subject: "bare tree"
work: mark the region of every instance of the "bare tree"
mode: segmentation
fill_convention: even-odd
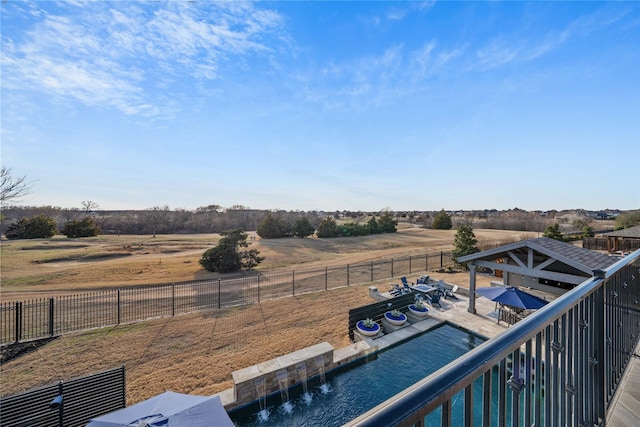
[[[159,226],[166,222],[169,215],[169,206],[166,205],[162,207],[155,206],[145,211],[144,219],[147,226],[151,227],[152,232],[155,239],[156,233]]]
[[[91,211],[97,210],[99,206],[96,202],[90,201],[82,201],[83,210],[87,215],[91,213]]]
[[[8,202],[22,197],[29,193],[33,184],[26,181],[26,176],[14,179],[11,175],[11,169],[2,166],[0,172],[0,204],[4,206]]]

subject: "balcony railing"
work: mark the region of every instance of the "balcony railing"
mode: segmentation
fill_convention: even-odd
[[[640,250],[617,262],[605,271],[595,270],[594,276],[499,335],[352,421],[346,426],[423,426],[427,424],[501,426],[589,426],[604,425],[609,406],[640,337]],[[432,351],[439,351],[435,342]]]

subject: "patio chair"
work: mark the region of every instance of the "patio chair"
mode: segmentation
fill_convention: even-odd
[[[417,279],[416,284],[428,284],[429,278],[431,276],[426,275],[422,275],[421,277]]]
[[[402,283],[405,287],[409,287],[409,285],[413,285],[413,283],[408,281],[406,277],[407,276],[403,276],[400,278]]]
[[[411,293],[412,291],[412,290],[409,286],[408,284],[403,284],[403,293],[406,294]]]
[[[445,290],[444,297],[447,298],[451,298],[457,300],[458,300],[458,298],[455,294],[458,289],[459,289],[458,285],[454,285],[452,289],[450,290]]]
[[[432,306],[437,305],[441,308],[442,308],[441,304],[440,303],[441,294],[436,292],[436,293],[429,298],[429,301]]]
[[[393,288],[389,291],[390,295],[395,296],[393,297],[399,296],[403,294],[403,291],[398,284],[393,284],[392,287]]]

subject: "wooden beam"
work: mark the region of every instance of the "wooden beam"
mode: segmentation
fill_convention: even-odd
[[[507,251],[508,255],[521,267],[523,268],[527,268],[525,264],[511,251]]]
[[[548,259],[534,267],[534,270],[541,270],[555,262],[557,260],[553,258],[550,258]]]
[[[485,261],[478,260],[473,263],[478,266],[487,267],[496,270],[496,269],[518,274],[525,276],[535,277],[549,280],[578,285],[586,280],[591,276],[579,276],[563,273],[541,270],[529,269],[525,267],[516,266],[511,264],[501,264]]]

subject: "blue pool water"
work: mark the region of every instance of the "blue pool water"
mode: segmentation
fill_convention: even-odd
[[[289,391],[289,402],[283,405],[280,394],[269,396],[266,402],[266,411],[261,412],[257,403],[246,406],[229,414],[236,425],[243,427],[264,426],[320,426],[325,427],[340,426],[353,419],[415,383],[484,342],[483,338],[448,324],[444,324],[436,328],[355,364],[326,374],[326,384],[320,384],[319,379],[315,378],[308,384],[308,394],[304,393],[300,385]],[[453,414],[456,407],[454,400]]]

